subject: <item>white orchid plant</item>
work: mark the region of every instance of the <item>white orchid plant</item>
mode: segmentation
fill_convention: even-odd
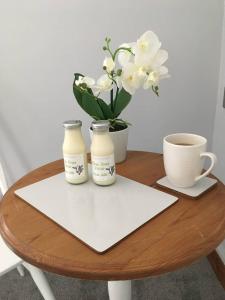
[[[109,120],[111,125],[111,131],[123,130],[129,123],[118,117],[130,101],[132,96],[138,88],[151,89],[158,97],[159,93],[159,83],[161,79],[169,77],[167,66],[162,65],[168,60],[168,51],[161,49],[161,43],[155,33],[151,31],[147,31],[136,42],[123,44],[113,52],[110,45],[111,39],[106,37],[103,49],[107,55],[103,62],[103,69],[105,73],[96,81],[92,78],[76,72],[73,84],[73,89],[76,100],[83,110],[96,120]],[[110,92],[110,104],[99,97],[105,92]]]

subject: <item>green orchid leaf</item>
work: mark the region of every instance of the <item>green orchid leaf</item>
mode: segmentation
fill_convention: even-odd
[[[87,92],[92,95],[94,95],[92,89],[91,88],[87,88]]]
[[[125,108],[129,103],[131,99],[132,96],[124,89],[122,88],[119,92],[116,100],[115,101],[114,112],[114,116],[117,117],[118,117]]]
[[[79,87],[75,85],[75,82],[73,85],[73,92],[76,99],[79,105],[82,107],[82,91]]]
[[[85,91],[83,91],[82,99],[82,103],[81,106],[85,112],[89,114],[91,117],[96,116],[93,118],[98,119],[104,119],[105,117],[99,104],[97,100],[96,101],[96,97],[90,94]]]
[[[83,77],[85,76],[79,73],[75,73],[74,75],[73,88],[73,92],[76,99],[79,105],[82,107],[82,91],[80,87],[75,84],[75,81],[78,80],[78,79],[80,76]]]
[[[100,106],[102,111],[104,115],[104,117],[106,120],[109,119],[113,118],[113,113],[110,108],[102,99],[98,98],[97,101],[99,105]]]
[[[84,77],[84,75],[80,73],[74,73],[74,78],[75,76],[74,82],[75,84],[75,80],[78,80],[80,76],[81,77]]]
[[[78,73],[74,74],[75,78],[73,84],[73,92],[76,99],[81,108],[92,117],[97,120],[102,119],[109,119],[114,117],[114,115],[110,108],[101,98],[97,98],[95,97],[91,88],[84,89],[79,86],[76,85],[75,82],[79,77],[84,75]]]

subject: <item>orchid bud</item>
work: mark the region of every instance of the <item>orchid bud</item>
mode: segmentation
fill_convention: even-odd
[[[84,89],[87,89],[87,84],[85,83],[81,83],[80,86],[81,87]]]
[[[122,72],[122,69],[118,69],[117,72],[117,76],[121,76]]]
[[[114,70],[115,66],[115,62],[113,61],[112,57],[106,57],[103,62],[103,68],[105,71],[106,69],[108,73],[110,73]],[[104,68],[105,66],[105,70]]]

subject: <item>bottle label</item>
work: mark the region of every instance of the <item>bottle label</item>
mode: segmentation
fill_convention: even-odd
[[[115,177],[115,165],[114,156],[113,154],[109,156],[98,156],[92,155],[91,159],[92,161],[92,172],[93,178],[97,181],[105,181],[112,180],[113,177]]]
[[[64,160],[65,174],[66,178],[67,178],[71,180],[81,179],[82,177],[86,176],[84,154],[66,155],[68,154],[64,155]]]

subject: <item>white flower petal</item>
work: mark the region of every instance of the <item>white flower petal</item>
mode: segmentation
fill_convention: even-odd
[[[168,73],[168,68],[164,66],[160,66],[158,69],[151,72],[150,73],[146,79],[143,85],[143,88],[146,89],[153,87],[151,86],[156,86],[158,85],[160,80],[166,78],[170,77],[170,75]]]
[[[129,61],[130,63],[133,57],[133,54],[126,50],[120,50],[118,54],[118,61],[121,66],[125,66]],[[131,48],[132,53],[135,46],[135,43],[125,43],[121,45],[120,44],[119,48]]]
[[[131,95],[135,95],[134,94],[136,91],[137,90],[125,81],[122,81],[123,88]]]
[[[86,76],[84,77],[83,78],[83,83],[86,83],[88,87],[92,87],[95,83],[95,80],[93,78]]]
[[[103,62],[103,67],[105,67],[107,72],[110,73],[114,70],[115,66],[115,62],[113,61],[112,57],[106,57]]]
[[[168,75],[168,68],[164,66],[160,66],[159,71],[160,75],[164,75],[162,76],[167,75]]]
[[[146,31],[137,41],[137,43],[135,51],[135,64],[139,66],[144,66],[145,68],[149,68],[152,60],[160,48],[161,47],[161,43],[155,33],[151,31]]]
[[[96,87],[94,87],[92,91],[93,91],[94,96],[98,97],[99,93],[100,95],[101,90]]]
[[[79,77],[76,81],[75,79],[75,83],[78,87],[79,84],[83,83],[83,78],[84,77],[80,76]]]
[[[79,85],[84,83],[88,86],[87,87],[91,88],[95,83],[95,80],[92,78],[87,76],[83,77],[84,76],[79,76],[79,77],[75,82],[76,85]]]
[[[155,33],[151,31],[146,31],[137,41],[137,49],[142,51],[144,53],[150,53],[153,55],[155,55],[161,46],[161,42],[159,41],[158,37]]]
[[[146,80],[147,76],[146,70],[142,67],[138,67],[137,73],[140,79],[140,80],[142,83]]]
[[[113,83],[111,79],[109,78],[107,74],[105,74],[101,76],[97,81],[97,85],[95,86],[93,86],[93,91],[95,95],[98,95],[99,93],[111,90],[112,86],[112,82]]]
[[[136,65],[132,63],[128,63],[122,70],[121,81],[123,87],[126,91],[132,95],[134,94],[137,89],[141,86],[142,80],[141,76],[139,74],[139,69]]]
[[[102,75],[97,81],[97,84],[101,86],[108,86],[112,84],[112,80],[109,78],[107,74]]]
[[[154,70],[158,68],[166,62],[168,58],[168,52],[166,50],[160,49],[158,51],[152,60],[151,65],[151,69]]]
[[[144,89],[147,89],[153,86],[156,86],[158,84],[160,76],[159,72],[155,71],[152,71],[147,78],[143,86]]]

